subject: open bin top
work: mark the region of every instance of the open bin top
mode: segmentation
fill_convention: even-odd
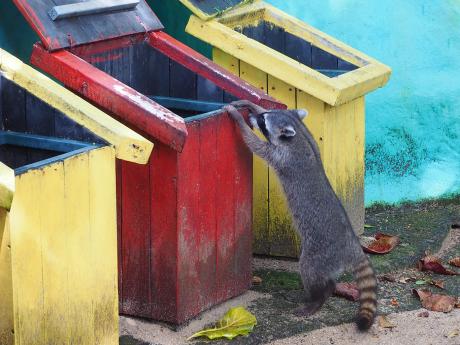
[[[389,67],[353,48],[270,5],[262,1],[240,1],[238,6],[224,12],[215,14],[215,20],[209,20],[213,16],[206,16],[202,10],[206,3],[211,3],[211,0],[180,0],[197,15],[192,15],[186,28],[187,32],[232,56],[270,74],[278,79],[327,103],[334,106],[346,103],[385,85],[389,79],[391,72]],[[277,49],[248,37],[244,33],[245,28],[256,28],[265,23],[270,29],[306,43],[340,59],[346,64],[353,65],[355,69],[337,76],[329,77],[309,66],[300,62]],[[271,42],[287,45],[287,41]],[[224,0],[219,0],[218,3],[228,3]]]
[[[38,98],[72,120],[76,123],[84,127],[111,145],[115,146],[116,157],[122,160],[143,164],[147,163],[153,148],[153,144],[138,134],[122,124],[118,122],[97,108],[32,68],[28,66],[4,50],[0,49],[0,74],[5,78],[11,81]]]
[[[46,49],[52,51],[73,46],[100,41],[112,38],[164,29],[160,21],[144,0],[17,0],[13,0],[33,29],[38,34]]]
[[[257,1],[258,0],[194,0],[179,0],[196,15],[200,18],[205,20],[210,19],[236,7],[240,6]]]

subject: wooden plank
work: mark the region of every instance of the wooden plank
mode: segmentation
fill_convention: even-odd
[[[263,43],[267,46],[285,55],[285,32],[284,28],[274,25],[263,20],[264,34],[264,39]]]
[[[205,78],[198,74],[197,79],[197,100],[202,100],[202,101],[222,103],[223,101],[223,90],[210,80]]]
[[[178,218],[179,217],[177,200],[178,180],[177,152],[160,143],[156,145],[149,163],[151,184],[150,194],[152,199],[151,206],[152,221],[150,230],[152,243],[151,265],[152,269],[152,280],[150,293],[152,297],[152,318],[174,323],[179,323],[178,309],[179,307],[177,297],[179,292],[178,271]]]
[[[312,68],[317,69],[329,69],[334,70],[338,68],[338,57],[334,55],[315,46],[312,46]]]
[[[226,93],[230,94],[239,99],[247,99],[257,104],[269,109],[278,108],[282,108],[283,106],[269,97],[264,93],[237,77],[239,74],[239,65],[235,65],[234,69],[238,68],[238,73],[231,74],[224,69],[190,48],[179,42],[163,32],[151,32],[148,34],[149,42],[151,45],[170,57],[173,60],[177,61],[192,71],[208,79],[224,90]]]
[[[192,99],[196,101],[197,95],[197,75],[193,72],[175,61],[171,60],[170,63],[170,81],[169,79],[170,87],[169,97]]]
[[[26,93],[25,102],[26,124],[26,131],[29,133],[48,136],[54,136],[54,122],[55,110],[38,98],[34,96],[29,93]]]
[[[93,307],[96,286],[93,277],[94,265],[92,259],[91,244],[92,240],[89,197],[89,159],[88,152],[80,155],[69,158],[64,161],[64,192],[65,198],[60,211],[65,213],[65,230],[68,236],[67,247],[68,276],[72,278],[69,293],[68,309],[70,324],[69,338],[72,339],[72,343],[86,345],[95,344],[94,323],[95,304]]]
[[[391,70],[386,66],[345,45],[300,21],[293,18],[265,3],[255,3],[250,9],[256,11],[264,11],[264,19],[309,42],[320,48],[345,60],[353,63],[361,68],[345,74],[338,78],[329,78],[307,66],[293,62],[291,58],[267,47],[263,50],[259,43],[236,32],[230,27],[216,21],[203,21],[192,15],[185,30],[213,46],[255,67],[270,73],[277,78],[332,105],[344,103],[384,85],[388,80]],[[247,9],[236,10],[220,19],[226,23],[234,22],[244,14],[248,14]],[[356,88],[357,83],[361,86]]]
[[[150,263],[152,254],[150,247],[151,239],[149,230],[151,226],[150,205],[151,199],[149,171],[150,167],[147,165],[140,165],[128,162],[121,162],[122,190],[121,194],[122,200],[122,235],[121,239],[122,251],[122,270],[123,284],[122,299],[123,303],[122,312],[128,314],[143,317],[149,317],[151,313],[150,280]]]
[[[217,64],[222,67],[226,70],[235,75],[238,76],[240,75],[240,69],[239,60],[231,55],[226,53],[219,49],[215,48],[213,48],[212,53],[213,57],[213,61]]]
[[[217,297],[221,300],[225,300],[233,290],[234,286],[234,282],[239,278],[235,276],[234,266],[235,244],[235,217],[234,219],[235,192],[234,187],[235,173],[231,159],[235,153],[227,152],[233,145],[234,138],[233,125],[232,120],[227,116],[218,116],[219,120],[217,126],[217,133],[219,133],[217,144],[218,149],[217,160],[217,196],[216,200],[217,214],[216,213],[217,223],[216,235],[217,243],[217,270],[216,275]]]
[[[54,6],[49,12],[49,16],[53,21],[60,20],[68,18],[77,17],[88,15],[101,14],[117,11],[128,10],[132,10],[139,4],[139,0],[117,0],[117,3],[114,2],[112,3],[103,2],[99,0],[93,0],[85,2],[76,3],[58,6]]]
[[[177,182],[178,221],[178,296],[178,320],[182,322],[195,315],[200,311],[200,304],[206,296],[201,296],[199,275],[201,263],[199,254],[201,246],[208,244],[207,239],[200,237],[200,222],[201,188],[206,188],[207,186],[200,186],[200,128],[199,121],[194,121],[187,124],[187,129],[189,133],[187,144],[178,159],[178,168],[179,174]]]
[[[270,255],[281,256],[294,256],[298,255],[298,250],[300,242],[298,236],[293,230],[292,219],[289,213],[286,199],[284,193],[277,176],[273,169],[269,168],[269,220],[269,236],[271,245],[270,250]],[[287,105],[290,110],[296,107],[296,89],[270,75],[268,77],[268,87],[269,95],[280,100]]]
[[[119,340],[118,323],[118,300],[117,277],[117,235],[116,202],[115,153],[112,147],[100,148],[89,152],[89,170],[90,210],[91,242],[86,245],[91,246],[93,268],[91,278],[94,285],[94,292],[93,296],[94,304],[94,338],[96,345],[117,344]]]
[[[67,51],[61,51],[51,54],[36,44],[34,50],[32,60],[71,89],[83,95],[90,100],[139,132],[163,142],[180,151],[184,143],[187,134],[184,121],[173,113],[155,103],[143,95],[92,66],[88,63]],[[84,119],[85,126],[101,137],[114,144],[117,149],[117,158],[143,163],[147,161],[153,145],[149,144],[137,134],[129,130],[94,107],[79,100],[80,109],[85,115]],[[81,85],[88,85],[86,89],[81,90]],[[74,105],[75,101],[67,100],[70,104]],[[95,121],[99,126],[92,126]],[[101,128],[101,123],[107,127]],[[68,110],[66,114],[71,115]]]
[[[63,207],[65,203],[64,174],[64,165],[61,161],[43,168],[41,178],[41,190],[37,205],[42,205],[40,220],[40,227],[42,236],[43,280],[43,285],[45,337],[45,344],[70,344],[70,325],[72,321],[69,316],[69,299],[72,294],[73,279],[68,282],[68,268],[70,263],[66,260],[69,246],[64,217]]]
[[[245,2],[245,0],[210,0],[206,1],[198,0],[179,0],[195,14],[204,19],[208,19],[216,15],[220,15],[221,13],[231,9]]]
[[[26,95],[24,90],[15,83],[10,80],[3,78],[2,85],[2,109],[4,120],[4,126],[7,130],[24,132],[27,131],[26,113],[25,100]]]
[[[0,343],[8,345],[15,344],[14,339],[14,327],[13,306],[14,302],[13,297],[12,269],[11,258],[10,229],[9,224],[9,217],[8,212],[4,209],[0,207],[0,304],[3,308],[0,308]]]
[[[308,66],[312,66],[312,47],[311,43],[307,41],[288,32],[285,32],[285,36],[284,43],[285,41],[284,54],[287,56],[292,58],[302,64]]]
[[[158,19],[144,0],[140,0],[140,3],[132,11],[122,11],[89,15],[63,20],[52,21],[47,13],[54,5],[60,3],[52,0],[14,0],[14,2],[33,29],[39,36],[46,49],[52,51],[88,43],[101,41],[115,37],[127,36],[131,34],[142,33],[162,29],[163,27]],[[106,25],[106,23],[112,23],[113,25]]]
[[[13,292],[14,300],[15,330],[15,339],[18,344],[29,344],[46,345],[45,337],[43,274],[43,263],[42,258],[43,254],[42,241],[41,216],[42,208],[36,200],[40,200],[43,172],[39,170],[32,170],[24,174],[17,176],[14,211],[10,213],[10,220],[11,234],[11,250],[12,270],[14,286]]]
[[[16,83],[22,88],[37,97],[43,100],[52,107],[61,112],[77,123],[83,126],[116,147],[117,157],[123,159],[140,163],[144,163],[147,161],[153,145],[138,134],[124,126],[110,117],[94,106],[78,97],[70,91],[26,65],[19,60],[4,51],[0,49],[0,68],[4,77]],[[79,86],[87,90],[84,83]],[[80,62],[85,63],[80,59],[76,59]]]
[[[160,97],[151,97],[154,101],[169,109],[177,109],[189,111],[194,112],[200,112],[204,113],[218,110],[224,106],[224,103],[220,102],[219,103],[206,101],[201,101],[185,99],[181,98],[165,97],[158,96]]]

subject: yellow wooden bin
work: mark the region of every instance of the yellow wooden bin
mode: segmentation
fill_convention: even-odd
[[[357,233],[362,232],[364,224],[364,192],[365,94],[386,84],[391,73],[390,68],[295,18],[262,1],[232,0],[179,0],[195,14],[191,16],[186,31],[213,46],[213,59],[217,63],[286,104],[290,108],[306,108],[309,112],[306,123],[319,145],[324,166],[331,183],[344,205]],[[299,255],[299,240],[292,226],[282,191],[276,176],[263,162],[256,158],[254,162],[254,214],[255,254],[295,257]]]
[[[0,214],[0,345],[99,344],[118,344],[117,244],[116,211],[115,158],[146,164],[152,149],[151,143],[46,77],[0,49],[0,162]]]

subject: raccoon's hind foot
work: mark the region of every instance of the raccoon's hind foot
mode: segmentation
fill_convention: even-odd
[[[324,284],[320,284],[310,287],[309,292],[309,297],[306,301],[304,306],[299,308],[294,311],[294,314],[298,316],[308,317],[316,313],[323,305],[326,301],[333,293],[335,289],[335,281],[329,280]]]

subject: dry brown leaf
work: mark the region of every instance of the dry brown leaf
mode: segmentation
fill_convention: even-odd
[[[390,302],[392,306],[399,307],[399,303],[396,298],[392,298],[391,302]]]
[[[377,278],[381,281],[394,282],[396,282],[396,277],[393,275],[389,274],[385,274],[380,276]]]
[[[252,283],[254,285],[261,285],[263,281],[262,278],[261,278],[257,276],[253,276]]]
[[[410,277],[403,277],[399,279],[398,282],[401,283],[406,284],[413,279],[409,278]]]
[[[449,262],[449,264],[456,267],[460,267],[460,257],[458,257],[451,259]]]
[[[336,286],[334,294],[339,297],[342,297],[348,300],[353,301],[358,301],[359,297],[359,290],[356,283],[338,283]]]
[[[381,233],[377,233],[372,237],[361,237],[361,244],[365,252],[373,254],[384,254],[388,253],[394,249],[399,242],[399,237],[385,234]]]
[[[433,280],[429,282],[431,283],[430,284],[441,289],[444,289],[444,281],[440,280]]]
[[[446,295],[434,294],[430,291],[425,289],[413,289],[413,293],[420,299],[423,307],[431,311],[442,312],[446,313],[451,312],[458,302],[458,299],[454,297]]]
[[[442,264],[439,258],[436,257],[431,255],[429,255],[419,260],[418,265],[418,269],[421,271],[431,271],[438,274],[449,275],[455,275],[459,274],[459,273],[446,269]]]
[[[380,317],[379,315],[378,323],[380,327],[385,328],[395,328],[396,326],[397,325],[389,321],[386,315],[381,315]]]

